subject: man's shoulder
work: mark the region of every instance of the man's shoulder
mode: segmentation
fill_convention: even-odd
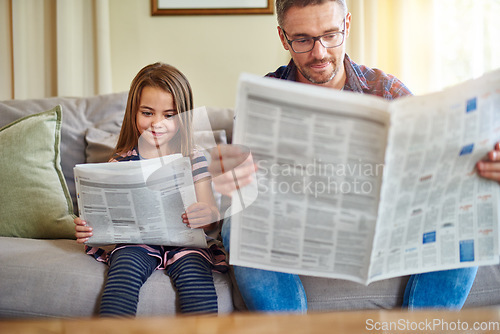
[[[265,77],[275,78],[279,79],[295,81],[295,70],[296,68],[294,63],[291,59],[288,65],[280,66],[276,71],[267,73]]]
[[[411,91],[407,88],[405,84],[395,76],[387,73],[379,69],[357,64],[352,61],[350,61],[352,68],[356,74],[356,76],[362,84],[364,93],[380,96],[389,99],[394,99],[403,96],[412,95]]]
[[[397,81],[401,82],[397,77],[391,74],[384,72],[384,71],[377,68],[371,68],[367,66],[363,65],[357,65],[362,76],[366,81],[369,85],[373,85],[378,82],[390,82]]]
[[[265,76],[266,77],[282,79],[285,79],[287,75],[287,66],[283,65],[285,66],[280,66],[276,71],[267,73]]]

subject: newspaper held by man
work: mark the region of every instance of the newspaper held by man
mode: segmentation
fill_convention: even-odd
[[[180,153],[153,159],[115,163],[83,164],[75,166],[74,171],[78,198],[79,214],[93,229],[93,236],[89,238],[87,245],[99,245],[125,243],[177,246],[207,247],[206,239],[202,229],[191,229],[182,223],[181,215],[189,205],[196,202],[196,196],[191,171],[191,164],[188,157],[183,157]]]
[[[432,95],[406,97],[390,102],[380,98],[243,74],[238,91],[234,142],[249,147],[258,166],[257,177],[258,196],[254,203],[232,217],[231,240],[231,264],[308,275],[346,279],[366,284],[378,280],[415,273],[497,263],[499,258],[499,183],[479,178],[473,167],[500,139],[500,70],[477,80]]]

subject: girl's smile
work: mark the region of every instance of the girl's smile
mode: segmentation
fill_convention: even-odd
[[[165,132],[160,132],[153,130],[150,131],[153,136],[156,137],[160,137],[165,134],[167,133]]]

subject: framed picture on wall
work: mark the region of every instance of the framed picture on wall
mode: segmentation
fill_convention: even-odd
[[[208,15],[241,14],[273,14],[273,0],[189,0],[151,0],[151,12],[153,16],[160,15]]]

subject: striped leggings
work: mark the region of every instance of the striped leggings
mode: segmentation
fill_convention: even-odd
[[[113,253],[101,301],[99,312],[99,316],[132,316],[136,314],[140,288],[159,264],[159,259],[151,256],[139,249],[128,247],[117,250]],[[213,280],[211,266],[202,255],[194,253],[182,257],[167,268],[166,273],[170,276],[177,291],[181,313],[199,314],[204,313],[217,313],[218,309],[217,302],[217,296]]]

